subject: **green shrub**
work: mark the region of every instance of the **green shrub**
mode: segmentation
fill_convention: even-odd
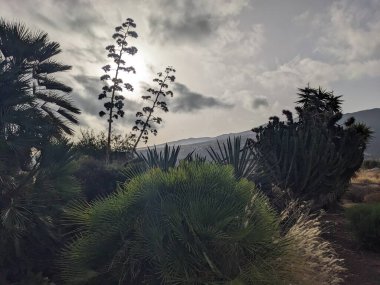
[[[103,282],[110,284],[195,284],[222,283],[239,279],[244,284],[281,284],[284,277],[283,263],[279,259],[284,253],[284,245],[281,241],[276,217],[263,196],[257,192],[252,184],[246,180],[236,181],[232,168],[209,164],[184,163],[179,167],[165,172],[159,169],[153,169],[133,179],[119,192],[113,194],[106,199],[96,201],[87,208],[82,205],[74,206],[69,215],[71,220],[83,227],[83,232],[64,250],[62,265],[63,278],[72,283],[87,284],[96,284]]]
[[[178,168],[170,168],[166,171],[156,168],[135,177],[115,193],[106,198],[89,203],[79,203],[71,208],[67,218],[82,231],[63,251],[60,263],[63,279],[70,284],[138,284],[278,284],[338,284],[341,280],[338,275],[343,270],[330,245],[320,239],[318,221],[308,219],[305,215],[294,217],[295,221],[285,230],[280,224],[281,220],[270,207],[268,201],[255,189],[254,185],[245,179],[237,181],[232,167],[205,163],[190,163],[182,162]]]
[[[346,215],[350,222],[350,224],[354,234],[360,243],[365,247],[371,249],[380,250],[380,203],[375,204],[367,204],[359,205],[346,209]]]

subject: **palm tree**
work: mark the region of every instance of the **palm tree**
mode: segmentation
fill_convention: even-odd
[[[6,139],[17,133],[37,137],[58,137],[65,133],[70,135],[74,134],[69,125],[79,123],[74,115],[80,113],[79,109],[71,102],[67,95],[72,91],[70,87],[55,79],[54,75],[59,72],[70,70],[72,66],[64,65],[52,58],[61,52],[60,45],[56,42],[49,41],[47,33],[41,32],[33,32],[27,29],[23,24],[7,22],[1,19],[0,24],[0,79],[1,137]]]
[[[0,276],[5,277],[11,281],[18,281],[29,269],[42,268],[31,257],[42,256],[38,250],[38,241],[42,242],[44,236],[54,244],[56,239],[51,234],[53,230],[53,215],[40,211],[55,202],[54,207],[59,208],[60,200],[64,200],[61,196],[69,189],[75,189],[67,185],[75,182],[70,175],[66,175],[69,159],[63,155],[70,150],[58,152],[54,147],[54,153],[61,154],[47,161],[47,157],[51,157],[51,148],[59,142],[64,142],[64,134],[72,135],[73,131],[69,125],[78,123],[75,115],[80,113],[67,96],[73,89],[56,80],[53,75],[72,68],[67,65],[63,65],[52,58],[61,52],[58,43],[49,41],[46,33],[29,31],[24,25],[17,23],[11,23],[0,19],[0,190]],[[57,161],[63,165],[59,169],[54,166]],[[46,247],[54,248],[47,244]]]

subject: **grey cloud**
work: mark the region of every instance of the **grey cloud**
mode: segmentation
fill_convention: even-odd
[[[259,109],[261,107],[268,107],[269,105],[268,100],[266,96],[256,96],[253,100],[252,105],[253,109]]]
[[[35,14],[36,17],[47,24],[56,28],[61,29],[66,26],[72,30],[94,37],[98,37],[91,28],[95,26],[103,26],[106,24],[104,19],[94,7],[92,3],[88,1],[75,1],[75,8],[70,1],[53,1],[55,8],[59,10],[59,19],[53,18],[54,14],[50,14],[49,11],[43,11],[34,9],[30,9],[31,13]]]
[[[77,90],[74,88],[72,97],[77,103],[79,108],[84,112],[92,114],[97,114],[100,110],[102,104],[100,102],[97,97],[101,92],[101,87],[102,85],[100,81],[97,77],[80,75],[72,77],[80,85],[84,88],[84,92]]]
[[[195,112],[202,109],[209,108],[231,108],[234,106],[231,104],[222,102],[214,97],[208,97],[203,95],[199,93],[193,92],[185,85],[180,83],[175,83],[174,90],[175,98],[172,103],[172,108],[173,112]]]
[[[183,18],[179,19],[171,19],[154,16],[149,18],[150,31],[153,36],[159,36],[160,40],[163,41],[171,40],[176,42],[197,41],[205,39],[217,28],[218,24],[218,20],[210,15],[209,14],[199,15],[192,15],[185,13]]]
[[[166,16],[163,17],[155,12],[149,11],[148,22],[150,33],[153,39],[157,39],[162,42],[171,41],[178,43],[178,42],[201,41],[206,39],[211,36],[214,31],[217,30],[221,23],[222,19],[217,12],[212,11],[200,2],[198,1],[172,1],[162,0],[154,4],[160,8],[165,10]]]
[[[107,23],[104,18],[94,6],[94,4],[88,1],[75,1],[75,5],[69,1],[46,1],[47,6],[42,6],[41,9],[35,9],[31,7],[28,9],[33,17],[40,20],[42,30],[44,26],[57,32],[56,34],[49,34],[50,38],[61,43],[61,39],[69,38],[69,41],[63,43],[64,52],[68,54],[77,61],[102,62],[106,61],[106,53],[104,48],[108,43],[112,42],[111,34],[113,30],[109,30],[109,37],[106,37],[103,31],[104,27],[107,27]],[[50,11],[49,5],[54,5],[54,11]]]
[[[314,20],[317,34],[320,34],[315,50],[323,54],[332,56],[341,61],[350,62],[356,60],[364,61],[379,56],[380,38],[379,39],[380,26],[379,13],[378,9],[379,5],[379,1],[334,1],[330,6],[327,12],[316,16]]]

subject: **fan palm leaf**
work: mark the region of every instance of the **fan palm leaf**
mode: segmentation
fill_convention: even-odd
[[[71,244],[64,250],[61,262],[63,277],[69,283],[77,279],[79,284],[93,283],[116,284],[225,284],[239,278],[244,281],[248,275],[254,282],[249,284],[266,284],[257,282],[264,280],[269,284],[277,284],[281,278],[275,271],[277,259],[282,253],[282,243],[278,242],[279,230],[274,213],[263,196],[255,190],[253,185],[246,180],[236,180],[231,167],[205,163],[182,163],[178,168],[171,168],[166,171],[156,168],[134,178],[118,192],[106,198],[95,201],[90,205],[76,204],[70,215],[72,222],[83,230]]]
[[[70,124],[78,122],[74,114],[79,114],[80,110],[72,104],[68,95],[72,90],[70,87],[56,79],[51,75],[64,71],[71,70],[70,66],[59,63],[52,58],[61,52],[59,44],[55,42],[50,42],[46,33],[40,32],[33,32],[29,30],[21,23],[10,23],[0,19],[0,54],[3,54],[0,58],[0,74],[1,72],[0,85],[0,96],[4,107],[13,108],[16,112],[21,106],[41,111],[39,115],[49,123],[53,125],[57,130],[50,133],[49,135],[55,136],[61,132],[69,134],[73,134]],[[3,125],[8,122],[3,121]]]

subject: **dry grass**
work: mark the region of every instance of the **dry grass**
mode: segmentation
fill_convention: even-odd
[[[375,169],[360,170],[355,176],[352,180],[352,183],[371,184],[380,184],[380,169],[378,168],[373,168]]]
[[[290,213],[296,220],[294,224],[289,228],[285,236],[288,240],[291,247],[291,251],[288,256],[291,269],[292,275],[296,276],[294,284],[323,285],[332,285],[343,284],[346,271],[343,260],[338,257],[330,242],[326,241],[321,237],[322,231],[320,221],[320,217],[311,217],[307,212],[307,208],[300,212],[298,214],[284,211],[283,216]]]

